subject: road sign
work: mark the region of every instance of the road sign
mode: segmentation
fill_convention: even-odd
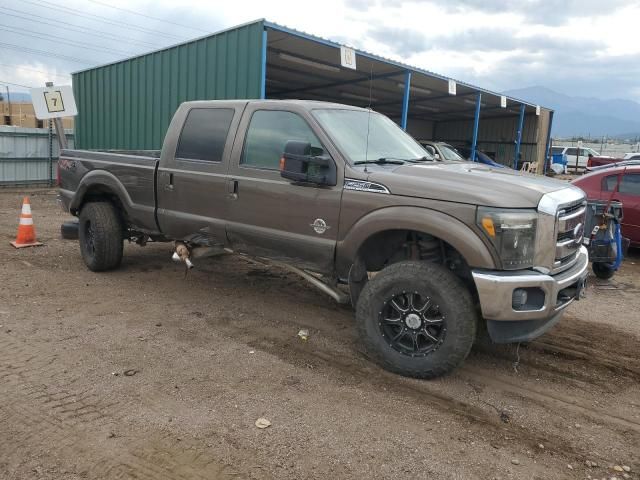
[[[32,88],[30,91],[32,102],[35,112],[36,117],[41,120],[68,117],[77,115],[77,109],[71,86],[65,85],[63,86],[55,86],[40,88]]]
[[[504,95],[500,97],[500,104],[501,108],[506,108],[507,104],[507,99]]]
[[[355,51],[351,48],[343,46],[340,47],[341,59],[341,65],[346,68],[356,69],[356,55]]]

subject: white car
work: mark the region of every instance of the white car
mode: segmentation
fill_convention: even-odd
[[[562,154],[566,155],[567,165],[567,169],[571,170],[576,168],[576,156],[578,161],[578,170],[582,170],[586,169],[588,160],[590,156],[600,156],[600,154],[594,150],[588,147],[560,146],[553,146],[551,150],[551,155]]]
[[[640,160],[640,152],[634,152],[630,153],[626,153],[623,158],[623,160]]]

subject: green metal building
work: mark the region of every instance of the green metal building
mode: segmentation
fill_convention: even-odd
[[[421,69],[383,58],[367,52],[347,48],[337,43],[278,25],[262,19],[247,24],[146,54],[74,73],[73,86],[79,113],[76,119],[76,147],[83,149],[159,149],[172,116],[180,103],[191,100],[216,99],[294,98],[322,100],[362,106],[369,106],[389,116],[419,140],[439,140],[468,145],[494,154],[498,161],[509,165],[520,156],[524,162],[542,160],[547,152],[553,111]],[[344,52],[351,56],[353,64],[345,63]]]

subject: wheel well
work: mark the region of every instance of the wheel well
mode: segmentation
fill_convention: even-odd
[[[453,270],[463,266],[468,267],[463,257],[455,248],[445,241],[432,235],[420,231],[400,229],[402,230],[390,230],[379,232],[369,237],[361,246],[358,251],[358,255],[364,261],[367,271],[378,271],[390,264],[405,260],[422,260],[444,265]]]
[[[83,206],[89,202],[102,201],[108,201],[114,205],[124,225],[129,225],[127,214],[123,204],[117,194],[113,192],[110,188],[103,185],[96,185],[90,187],[85,193],[80,204],[76,210],[71,213],[78,215]]]
[[[462,255],[451,245],[442,239],[426,233],[413,230],[399,229],[379,232],[366,239],[359,249],[349,279],[349,283],[359,283],[358,292],[366,280],[367,272],[377,272],[394,263],[406,260],[419,260],[439,264],[450,270],[468,286],[473,296],[477,295],[470,268]]]

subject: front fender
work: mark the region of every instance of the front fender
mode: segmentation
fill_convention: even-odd
[[[461,221],[451,216],[438,211],[419,207],[397,206],[379,209],[359,219],[350,229],[344,238],[337,243],[336,263],[339,277],[346,277],[360,247],[368,238],[377,233],[392,230],[411,230],[429,234],[446,242],[456,249],[463,257],[471,268],[496,269],[498,264],[489,249],[475,232]]]

